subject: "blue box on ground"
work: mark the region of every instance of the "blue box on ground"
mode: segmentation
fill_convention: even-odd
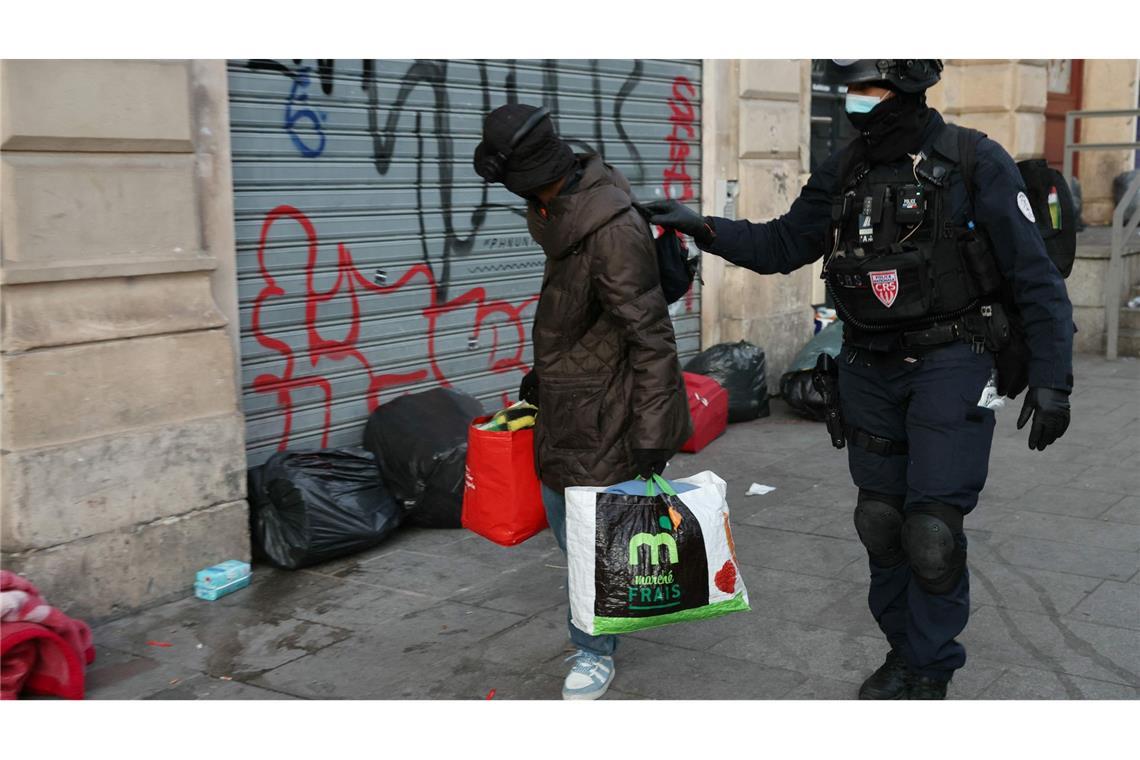
[[[236,560],[231,560],[201,570],[197,573],[195,585],[207,588],[220,588],[226,586],[234,581],[250,577],[251,569],[248,563]]]
[[[219,586],[207,586],[199,583],[195,583],[195,595],[197,598],[209,601],[214,601],[228,594],[246,587],[250,585],[251,579],[250,574],[233,580],[226,584]]]

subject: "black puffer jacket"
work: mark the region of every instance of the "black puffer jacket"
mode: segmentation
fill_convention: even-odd
[[[673,454],[692,432],[673,328],[659,280],[655,248],[647,224],[632,206],[629,184],[621,174],[596,156],[583,156],[581,178],[574,192],[556,197],[545,210],[532,203],[527,213],[530,232],[546,252],[547,262],[533,329],[535,368],[539,381],[539,411],[536,434],[536,460],[541,480],[554,490],[577,485],[603,486],[633,478],[637,475],[630,452],[635,449],[661,449]]]

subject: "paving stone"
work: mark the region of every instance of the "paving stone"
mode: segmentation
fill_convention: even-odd
[[[540,614],[527,618],[489,636],[468,648],[470,652],[490,662],[497,663],[519,672],[538,670],[554,675],[565,674],[562,660],[575,650],[569,639],[566,608],[548,610]]]
[[[736,525],[733,530],[739,561],[744,564],[802,573],[824,577],[833,576],[857,558],[865,555],[865,550],[857,540],[846,540],[757,527],[746,525]]]
[[[410,698],[425,699],[485,700],[489,697],[494,700],[560,700],[563,678],[540,672],[529,672],[523,673],[506,670],[499,666],[491,666],[485,661],[466,655],[461,655],[451,662],[453,670],[449,677],[419,686],[411,685]],[[607,690],[607,698],[622,698],[616,693],[612,696]]]
[[[1102,583],[1102,579],[1036,569],[1024,569],[1013,566],[969,558],[971,603],[975,606],[989,605],[1056,616],[1069,613],[1089,594]]]
[[[1140,586],[1109,581],[1104,581],[1096,590],[1084,599],[1069,616],[1075,619],[1140,630]]]
[[[263,565],[254,565],[251,584],[246,588],[223,597],[211,603],[222,607],[251,609],[274,613],[295,604],[298,600],[316,593],[326,592],[344,585],[343,580],[305,569],[295,571],[278,569]]]
[[[309,698],[395,699],[402,698],[426,698],[430,690],[457,673],[460,658],[465,651],[482,640],[519,622],[519,616],[444,601],[433,607],[408,613],[380,624],[370,631],[306,657],[247,680],[252,684]],[[469,673],[470,664],[464,666]]]
[[[735,511],[732,516],[734,524],[740,523],[753,526],[805,533],[814,533],[818,527],[835,520],[834,511],[796,504],[786,504],[762,507],[753,511],[742,517],[738,517]]]
[[[1062,515],[1090,519],[1098,518],[1122,499],[1118,494],[1107,492],[1061,486],[1042,485],[1031,489],[1020,497],[1010,502],[1011,507],[1018,510]]]
[[[754,612],[764,618],[773,617],[794,621],[809,622],[839,630],[847,630],[849,620],[836,618],[833,612],[840,609],[837,604],[852,598],[866,611],[867,585],[829,578],[824,578],[785,571],[754,567],[741,564],[741,573],[749,590],[750,602]]]
[[[858,490],[850,481],[850,477],[845,468],[844,473],[845,480],[840,483],[820,483],[802,491],[794,492],[790,497],[789,501],[793,504],[799,504],[815,507],[833,512],[841,512],[849,516],[852,514],[858,497]]]
[[[979,500],[979,509],[995,502],[1008,502],[1018,499],[1041,483],[1030,478],[1007,472],[996,465],[1002,461],[996,454],[991,458],[990,472]]]
[[[1140,493],[1140,471],[1133,467],[1117,466],[1092,466],[1071,481],[1074,487],[1118,493],[1127,496],[1131,496]]]
[[[1001,663],[992,662],[976,657],[968,649],[966,665],[955,672],[947,691],[947,700],[970,700],[977,699],[982,692],[999,678],[1005,671],[1007,666]]]
[[[435,547],[429,547],[417,551],[438,556],[469,558],[502,568],[514,567],[529,560],[562,556],[550,530],[546,530],[532,538],[515,546],[505,547],[495,543],[481,536],[469,532],[457,541]]]
[[[151,700],[292,700],[296,697],[247,684],[236,680],[227,681],[204,675],[198,675],[193,678],[171,685],[166,689],[145,698]]]
[[[870,574],[869,561],[864,550],[863,556],[853,561],[840,570],[835,576],[838,579],[859,585],[861,587],[866,587],[870,580]]]
[[[1097,520],[1021,511],[1011,511],[1000,520],[990,523],[988,527],[994,534],[1002,533],[1082,545],[1090,549],[1094,547],[1127,552],[1140,552],[1140,525],[1116,525]]]
[[[858,686],[850,682],[817,676],[808,676],[806,680],[798,686],[781,697],[786,700],[857,700]]]
[[[91,700],[109,700],[142,699],[170,688],[171,682],[193,679],[201,675],[196,671],[176,664],[164,663],[152,658],[138,656],[96,644],[96,660],[86,669],[85,684],[85,698]]]
[[[568,602],[567,571],[564,558],[559,552],[548,561],[539,560],[512,567],[485,584],[469,589],[454,596],[453,600],[482,607],[525,615],[530,615],[555,606],[565,607]]]
[[[481,561],[469,556],[435,555],[398,549],[384,554],[365,562],[337,571],[336,577],[361,583],[424,594],[441,600],[461,593],[469,589],[492,582],[502,574],[507,567]]]
[[[823,609],[815,618],[806,621],[823,627],[845,632],[854,635],[882,639],[886,639],[871,614],[868,603],[869,584],[867,579],[847,587],[851,590]]]
[[[978,695],[980,699],[992,700],[1095,699],[1140,699],[1140,689],[1124,685],[1020,666],[1009,666],[1001,676]]]
[[[1014,565],[1021,567],[1123,581],[1128,579],[1140,569],[1140,554],[1099,548],[1094,550],[1078,544],[979,531],[973,532],[967,531],[970,557],[974,560]]]
[[[847,540],[857,540],[858,535],[853,522],[853,510],[845,510],[842,512],[834,513],[832,518],[814,527],[811,533],[816,535]]]
[[[93,632],[96,641],[120,651],[151,658],[166,665],[177,665],[210,675],[239,677],[273,668],[341,641],[351,636],[349,631],[292,617],[285,608],[273,612],[252,608],[229,607],[195,599],[189,599],[161,606],[136,616],[100,626]],[[150,645],[150,641],[169,643],[170,647]]]
[[[646,641],[632,641],[619,652],[615,659],[615,684],[619,683],[623,689],[653,699],[699,700],[704,699],[778,699],[804,681],[804,676],[793,671],[766,666],[733,658]]]
[[[769,619],[759,630],[749,635],[732,636],[711,648],[711,653],[747,660],[765,665],[818,676],[824,676],[857,684],[882,663],[888,647],[882,639],[853,635],[803,623]]]
[[[369,632],[385,621],[400,617],[408,613],[434,606],[439,603],[439,599],[415,593],[389,589],[376,588],[349,582],[341,582],[337,587],[331,590],[312,593],[296,600],[292,609],[293,616],[320,624],[356,632]]]
[[[1140,525],[1140,496],[1134,496],[1125,498],[1101,515],[1101,519],[1115,523],[1124,523],[1132,525]]]
[[[1034,613],[985,607],[975,612],[961,638],[968,651],[986,659],[1011,664],[1033,667],[1131,686],[1140,686],[1140,631],[1080,622],[1070,618],[1060,619]]]

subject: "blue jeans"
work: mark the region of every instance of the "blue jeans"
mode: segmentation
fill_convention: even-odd
[[[549,525],[562,552],[566,554],[566,504],[564,494],[554,490],[542,484],[542,497]],[[618,638],[612,635],[593,636],[582,631],[572,623],[571,614],[568,609],[568,624],[570,641],[580,649],[599,655],[611,656],[617,647]]]

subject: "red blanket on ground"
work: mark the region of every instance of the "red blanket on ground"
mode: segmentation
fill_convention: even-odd
[[[33,584],[10,571],[0,571],[0,699],[16,699],[22,694],[56,696],[68,699],[82,699],[84,695],[85,666],[94,661],[95,653],[90,628],[86,623],[70,618],[57,609],[46,604]]]

